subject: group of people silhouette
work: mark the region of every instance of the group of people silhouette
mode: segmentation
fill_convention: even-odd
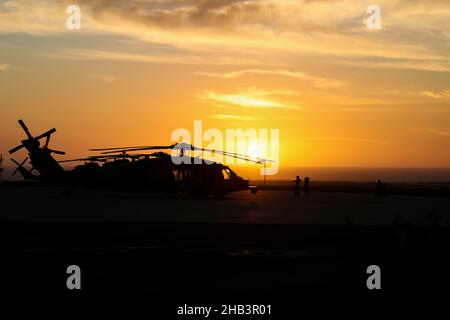
[[[305,198],[307,198],[310,194],[310,187],[309,187],[311,179],[309,177],[305,177],[303,180],[303,189]],[[299,197],[300,197],[300,192],[302,179],[298,176],[296,176],[296,180],[291,181],[295,183],[294,194],[294,196]]]
[[[305,198],[309,197],[310,193],[310,183],[311,179],[310,178],[306,176],[303,180],[297,175],[295,180],[291,181],[296,184],[295,185],[294,190],[294,196],[296,197],[300,197],[301,188],[301,184],[303,181],[303,189]],[[377,180],[376,185],[375,196],[378,197],[386,197],[387,195],[387,188],[385,184],[380,181],[382,180]]]

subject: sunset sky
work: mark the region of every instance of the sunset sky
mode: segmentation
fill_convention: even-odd
[[[280,166],[450,167],[450,0],[421,1],[417,0],[340,0],[332,1],[310,0],[197,0],[128,0],[84,0],[60,1],[0,0],[0,150],[6,158],[9,149],[17,145],[23,134],[16,121],[22,118],[36,135],[55,126],[58,131],[52,138],[51,147],[67,151],[66,158],[88,155],[87,148],[130,145],[169,144],[172,131],[178,128],[193,130],[193,120],[202,120],[204,128],[280,129]],[[365,24],[367,6],[376,3],[381,9],[382,30],[368,30]],[[81,9],[81,30],[68,30],[66,7],[76,3]]]

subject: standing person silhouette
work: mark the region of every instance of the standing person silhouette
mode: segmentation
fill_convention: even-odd
[[[376,183],[376,191],[375,196],[378,197],[386,197],[387,193],[385,184],[380,181],[382,180],[378,179]]]
[[[291,182],[295,182],[294,195],[294,196],[299,197],[300,195],[300,184],[302,180],[301,180],[299,176],[296,176],[296,179]]]
[[[304,194],[306,199],[310,194],[310,191],[309,186],[311,179],[309,177],[305,177],[304,180]]]

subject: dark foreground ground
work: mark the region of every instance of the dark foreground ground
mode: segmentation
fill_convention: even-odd
[[[448,228],[450,198],[440,197],[393,196],[375,198],[370,194],[316,192],[307,200],[294,198],[290,192],[276,191],[263,191],[255,195],[240,193],[223,200],[180,198],[140,194],[128,194],[106,191],[80,190],[68,198],[63,197],[59,189],[33,189],[1,188],[0,256],[3,280],[2,291],[33,298],[78,296],[94,300],[104,296],[127,297],[138,295],[160,319],[199,319],[203,317],[177,317],[177,306],[190,305],[209,305],[220,308],[222,304],[272,304],[278,315],[299,317],[311,300],[325,307],[332,301],[350,305],[362,300],[377,303],[380,298],[393,302],[406,295],[424,300],[431,296],[444,294],[450,284],[449,252],[450,234]],[[82,269],[82,289],[76,293],[66,288],[66,267],[76,264]],[[381,290],[376,292],[366,289],[367,269],[371,264],[381,267]],[[429,211],[433,207],[439,214],[439,227],[430,227]],[[242,319],[239,315],[215,318]]]

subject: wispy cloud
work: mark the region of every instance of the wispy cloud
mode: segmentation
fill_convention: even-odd
[[[383,61],[373,61],[371,57],[364,61],[342,61],[338,63],[345,65],[364,68],[377,69],[411,70],[423,71],[440,72],[450,72],[450,59],[446,58],[434,59],[436,58],[431,57],[428,59],[421,58],[415,59],[386,59]]]
[[[243,70],[235,71],[223,73],[219,73],[203,72],[199,71],[194,74],[199,75],[227,79],[232,79],[244,76],[250,74],[266,74],[283,76],[295,78],[303,78],[307,76],[304,73],[299,71],[292,71],[280,69],[276,70],[252,69],[245,69]]]
[[[450,98],[450,90],[443,90],[441,91],[436,92],[432,91],[423,91],[419,93],[423,96],[424,96],[436,99],[449,98]]]
[[[430,134],[441,136],[450,137],[450,131],[436,128],[413,128],[413,130]]]
[[[301,140],[322,141],[339,142],[360,143],[381,144],[389,144],[390,142],[383,140],[377,139],[363,138],[343,137],[303,137],[299,139]]]
[[[237,49],[241,50],[241,58],[248,57],[249,51],[264,54],[266,65],[289,65],[284,58],[287,54],[291,57],[322,55],[327,61],[337,62],[343,58],[367,58],[367,62],[356,62],[361,66],[371,66],[375,68],[401,68],[449,72],[450,26],[447,22],[450,15],[450,5],[449,1],[395,0],[380,0],[376,3],[383,9],[383,32],[369,33],[363,23],[369,1],[349,0],[314,1],[308,0],[291,1],[287,0],[222,0],[218,1],[178,0],[128,0],[78,0],[82,13],[82,34],[115,34],[146,42],[170,44],[182,49],[190,50],[197,49],[201,55],[200,63],[207,64],[210,58],[226,60],[233,64],[239,54],[230,59],[229,53]],[[43,0],[38,2],[31,0],[5,0],[0,2],[0,33],[23,33],[43,35],[68,34],[64,24],[66,2]],[[238,77],[249,73],[265,73],[264,69],[247,69],[226,74],[222,77]],[[274,69],[278,75],[301,78],[303,73],[287,71],[283,68]],[[380,62],[373,58],[389,58],[395,60]],[[417,62],[409,62],[394,59],[411,59]],[[318,87],[329,83],[317,81]]]
[[[91,77],[98,80],[105,82],[110,83],[117,81],[117,78],[111,75],[107,74],[92,74]]]
[[[251,96],[238,94],[223,94],[212,92],[205,91],[205,95],[210,99],[217,102],[221,102],[247,108],[262,108],[260,109],[269,108],[284,108],[285,106],[281,103],[274,101],[266,99],[256,98]]]
[[[214,114],[216,115],[212,115],[211,118],[219,120],[235,120],[248,121],[254,118],[250,116],[245,116],[230,114]]]
[[[230,105],[247,108],[270,109],[298,109],[298,107],[294,105],[273,99],[271,96],[276,95],[289,95],[293,93],[289,91],[283,91],[271,90],[267,91],[255,88],[250,88],[246,90],[241,90],[235,93],[219,93],[211,91],[205,91],[200,97],[216,102],[223,103]]]
[[[208,59],[194,52],[170,53],[158,54],[154,53],[141,53],[125,52],[110,50],[111,51],[104,50],[88,49],[66,48],[64,49],[55,49],[47,51],[41,51],[38,55],[49,58],[66,60],[107,61],[132,62],[164,64],[202,65],[228,65],[232,63],[238,65],[258,64],[258,62],[252,59],[245,57],[237,57],[233,56],[225,57],[220,55],[218,56],[213,56]]]
[[[246,94],[253,96],[269,96],[273,95],[277,96],[293,96],[302,94],[302,92],[297,90],[276,89],[267,90],[254,87],[249,87],[251,88],[243,89],[239,90],[241,93]]]
[[[8,65],[6,64],[0,64],[0,72],[1,72],[7,69],[8,67]]]
[[[272,70],[264,69],[243,69],[243,70],[227,72],[223,73],[205,72],[200,71],[195,73],[196,75],[212,77],[216,78],[229,79],[233,79],[245,76],[254,74],[258,75],[270,75],[287,77],[312,81],[314,85],[319,88],[329,88],[331,87],[336,88],[342,86],[342,82],[337,80],[332,79],[328,79],[312,76],[300,71],[292,71],[284,69],[276,69]]]

